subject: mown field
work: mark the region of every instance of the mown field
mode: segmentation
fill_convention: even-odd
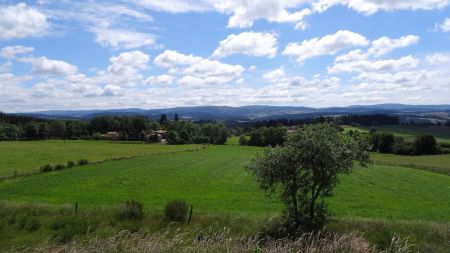
[[[267,198],[254,182],[252,177],[245,172],[244,167],[260,148],[226,145],[224,146],[211,146],[207,149],[198,151],[142,157],[129,160],[111,161],[99,164],[93,164],[59,172],[55,172],[8,180],[0,182],[0,199],[12,203],[39,202],[57,206],[78,202],[81,208],[111,207],[130,199],[141,201],[149,213],[160,213],[167,202],[174,199],[184,199],[193,204],[196,214],[264,216],[280,214],[281,206],[274,198]],[[329,201],[331,210],[339,217],[355,217],[439,221],[450,222],[450,177],[446,175],[425,171],[401,167],[381,165],[376,164],[371,167],[357,170],[352,174],[342,177],[342,183],[336,188],[336,196]]]
[[[432,134],[440,144],[450,144],[450,127],[430,126],[413,126],[391,125],[386,125],[384,126],[375,126],[374,128],[379,132],[388,132],[400,137],[402,137],[407,141],[413,141],[417,135],[422,134]],[[345,129],[350,130],[368,131],[373,127],[356,127],[344,126]]]
[[[26,141],[0,142],[0,178],[12,176],[16,173],[20,174],[25,173],[31,173],[39,171],[39,167],[46,164],[64,164],[69,160],[76,161],[80,159],[87,159],[91,162],[101,161],[107,159],[124,157],[149,155],[161,152],[170,152],[191,149],[195,149],[201,146],[193,145],[182,145],[178,146],[168,145],[143,145],[142,143],[134,142],[91,141],[81,140],[61,141],[63,140],[47,140],[43,141]]]
[[[436,155],[409,156],[405,156],[392,154],[372,153],[371,157],[374,162],[378,164],[391,165],[402,166],[419,169],[427,170],[448,175],[450,175],[450,154]]]

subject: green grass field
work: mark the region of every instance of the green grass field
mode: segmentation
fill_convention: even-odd
[[[407,141],[413,141],[417,135],[425,133],[433,135],[439,143],[444,144],[450,144],[450,127],[430,126],[412,126],[390,125],[386,125],[384,126],[375,126],[374,128],[379,132],[388,132],[392,133],[397,136],[402,137]],[[373,127],[356,127],[344,126],[345,129],[349,130],[368,131]]]
[[[204,214],[266,216],[280,213],[281,205],[273,198],[267,198],[257,186],[250,175],[245,172],[244,167],[260,148],[227,145],[223,146],[211,146],[207,149],[194,152],[183,152],[135,158],[130,160],[113,161],[85,166],[59,172],[55,172],[8,180],[0,182],[0,199],[11,203],[40,202],[57,206],[78,202],[81,208],[111,207],[130,199],[134,199],[143,202],[147,211],[160,213],[166,203],[171,200],[180,198],[185,199],[194,205],[195,212]],[[392,166],[374,165],[373,167],[360,169],[351,174],[343,177],[336,190],[336,196],[329,203],[332,211],[339,217],[357,217],[419,220],[450,221],[450,176],[425,171]]]
[[[380,164],[391,165],[404,166],[414,168],[427,170],[436,172],[448,175],[450,175],[450,154],[438,155],[433,155],[411,156],[404,156],[392,154],[373,153],[371,157],[374,162]]]
[[[11,176],[16,172],[19,174],[37,172],[40,166],[48,163],[53,165],[59,163],[64,164],[69,160],[76,161],[80,159],[87,159],[91,162],[101,161],[102,160],[121,157],[150,155],[151,154],[161,152],[169,152],[190,149],[194,149],[201,146],[191,145],[182,145],[178,146],[168,145],[160,145],[152,144],[150,145],[134,142],[90,141],[80,140],[75,141],[47,140],[45,141],[28,141],[0,142],[0,178]]]

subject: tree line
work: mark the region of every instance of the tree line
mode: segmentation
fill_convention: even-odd
[[[402,155],[430,155],[437,154],[446,153],[447,151],[441,148],[438,144],[434,136],[430,134],[421,134],[416,136],[413,142],[406,142],[404,138],[400,137],[388,132],[378,133],[372,130],[368,133],[369,137],[368,139],[371,151],[375,152],[384,153],[388,153]],[[353,131],[349,131],[350,136]]]
[[[29,140],[62,139],[101,139],[103,135],[108,132],[117,132],[119,140],[149,141],[147,134],[150,131],[162,130],[167,131],[167,143],[172,144],[200,143],[224,144],[228,136],[228,129],[222,124],[213,122],[201,124],[196,124],[192,122],[180,120],[177,114],[173,120],[169,120],[165,114],[161,115],[159,122],[142,116],[100,116],[87,120],[50,120],[21,115],[0,113],[0,141]]]
[[[249,134],[249,136],[245,135],[241,135],[239,142],[240,145],[259,146],[270,146],[274,147],[278,145],[283,145],[286,137],[287,132],[287,128],[283,127],[263,127],[252,130]]]
[[[225,144],[229,135],[228,130],[223,124],[219,123],[211,123],[197,124],[187,121],[179,121],[176,116],[174,121],[170,122],[163,123],[164,128],[168,130],[167,139],[168,144],[190,144],[194,143],[198,144],[202,143],[219,144]]]
[[[398,116],[385,114],[369,114],[365,115],[355,114],[349,114],[351,115],[346,115],[340,116],[335,118],[334,122],[339,125],[356,125],[354,124],[365,126],[389,125],[398,125],[400,124],[400,120]]]

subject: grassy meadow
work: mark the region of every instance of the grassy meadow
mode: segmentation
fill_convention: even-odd
[[[63,170],[7,179],[0,181],[0,250],[18,246],[18,251],[45,242],[50,243],[51,251],[54,243],[67,238],[84,241],[89,245],[93,235],[99,238],[114,238],[121,230],[140,231],[151,234],[168,228],[174,231],[184,231],[190,235],[206,231],[219,231],[224,227],[230,228],[231,238],[256,235],[262,228],[281,215],[282,207],[276,197],[267,197],[254,180],[245,170],[245,166],[262,148],[258,147],[238,146],[238,137],[233,137],[224,145],[211,145],[206,149],[193,145],[169,145],[92,141],[46,141],[1,143],[0,173],[9,174],[12,168],[25,173],[35,172],[40,165],[47,163],[54,164],[84,158],[94,161],[105,161]],[[328,232],[342,234],[356,232],[381,249],[388,247],[394,234],[408,239],[413,243],[412,250],[424,252],[446,252],[450,235],[450,176],[448,176],[450,156],[446,155],[412,157],[380,154],[373,154],[374,163],[371,167],[356,169],[351,175],[343,175],[334,195],[327,203],[335,216],[326,228]],[[194,206],[192,226],[174,225],[165,221],[162,215],[165,204],[173,199],[184,199]],[[143,221],[119,221],[114,217],[118,205],[132,199],[144,204],[146,216]],[[441,168],[438,172],[414,169],[422,166]],[[78,215],[74,215],[74,204],[78,202]],[[134,158],[109,160],[112,156],[118,158],[129,156]],[[65,227],[60,229],[62,223]]]
[[[374,163],[386,165],[393,165],[419,169],[427,170],[448,175],[450,175],[450,154],[436,155],[407,156],[398,155],[392,154],[372,153],[371,157]]]
[[[14,203],[37,202],[58,206],[78,202],[81,208],[111,207],[130,199],[134,199],[143,203],[148,212],[160,212],[169,200],[183,198],[194,205],[196,213],[225,215],[232,214],[244,214],[252,216],[262,216],[280,213],[281,205],[273,198],[267,198],[243,168],[260,148],[226,145],[224,146],[211,146],[207,149],[193,152],[181,152],[173,154],[164,154],[88,165],[67,170],[8,180],[0,184],[0,199]],[[450,179],[447,175],[401,167],[382,165],[374,165],[368,168],[359,169],[350,175],[343,176],[336,190],[336,195],[329,203],[332,211],[338,216],[396,219],[413,219],[441,221],[450,221]]]
[[[72,140],[68,141],[58,140],[45,140],[43,141],[22,141],[0,142],[0,178],[13,176],[17,172],[17,174],[38,172],[40,166],[47,164],[55,165],[56,164],[64,164],[69,160],[76,161],[80,159],[87,159],[91,162],[95,162],[115,158],[150,155],[155,153],[180,151],[190,149],[195,149],[201,146],[195,145],[182,145],[178,146],[172,145],[144,145],[138,142],[91,141],[83,140]]]
[[[429,134],[433,135],[436,139],[438,143],[443,144],[450,144],[450,127],[432,126],[418,126],[404,125],[406,126],[400,125],[385,125],[383,126],[373,126],[379,132],[388,132],[393,134],[396,136],[403,137],[407,141],[413,141],[417,135],[424,134]],[[353,129],[351,130],[356,130],[365,132],[370,130],[373,127],[357,127],[345,126],[344,128],[348,130]]]

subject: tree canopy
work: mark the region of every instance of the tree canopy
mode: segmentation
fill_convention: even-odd
[[[313,230],[321,227],[325,224],[327,213],[324,198],[332,196],[335,187],[339,180],[339,175],[350,173],[357,165],[366,166],[369,161],[368,143],[361,135],[357,134],[350,136],[340,133],[334,126],[327,124],[304,125],[289,136],[283,146],[269,147],[251,161],[247,168],[250,173],[254,175],[261,188],[270,194],[279,193],[285,208],[286,221],[303,230]]]

